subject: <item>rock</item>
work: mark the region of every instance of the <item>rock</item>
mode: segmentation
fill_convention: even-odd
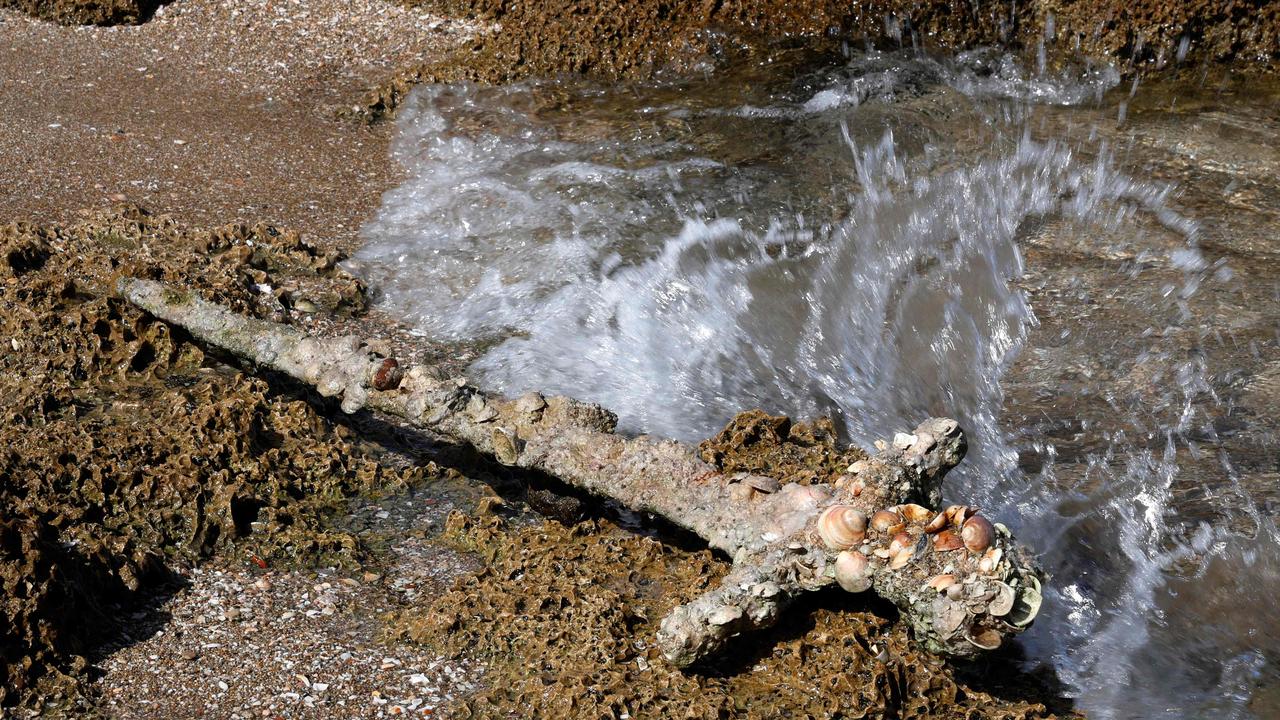
[[[0,0],[0,5],[14,8],[40,18],[51,20],[64,24],[90,24],[103,25],[134,24],[142,22],[152,14],[160,4],[160,0]]]

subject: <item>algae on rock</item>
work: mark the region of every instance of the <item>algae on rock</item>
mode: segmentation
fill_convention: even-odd
[[[247,312],[280,315],[280,296],[258,290],[259,283],[300,287],[337,305],[358,286],[295,234],[265,225],[198,231],[130,210],[74,226],[11,225],[0,229],[0,459],[0,656],[4,661],[0,704],[72,701],[93,647],[117,626],[117,611],[168,579],[168,570],[234,548],[274,564],[355,563],[361,554],[353,535],[327,529],[323,517],[354,494],[404,486],[422,476],[418,469],[392,470],[379,464],[307,402],[273,391],[265,381],[239,374],[208,358],[192,340],[108,293],[121,268],[199,288]]]

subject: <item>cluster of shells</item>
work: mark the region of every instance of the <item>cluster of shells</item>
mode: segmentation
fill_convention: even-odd
[[[1034,574],[1019,571],[1019,564],[1010,562],[1002,547],[1011,536],[1003,525],[992,523],[971,506],[953,505],[938,513],[916,504],[899,504],[868,514],[853,505],[835,503],[820,513],[814,529],[825,547],[836,554],[831,572],[837,585],[853,594],[869,590],[881,575],[886,578],[881,594],[894,591],[887,585],[902,585],[898,578],[920,574],[919,585],[907,589],[911,605],[927,604],[932,627],[926,629],[942,644],[953,647],[960,638],[979,649],[995,649],[1006,635],[1016,633],[1030,624],[1040,610],[1041,586]],[[883,574],[882,569],[901,572]]]

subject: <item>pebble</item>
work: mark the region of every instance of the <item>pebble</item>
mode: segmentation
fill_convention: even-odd
[[[117,699],[118,716],[183,717],[288,717],[302,713],[319,717],[432,716],[443,703],[472,691],[484,667],[423,654],[418,647],[386,647],[367,619],[380,616],[394,592],[377,573],[361,571],[351,578],[339,578],[335,569],[311,574],[277,569],[267,582],[257,567],[238,567],[234,572],[191,570],[191,584],[168,605],[173,629],[120,649],[104,662],[105,678],[99,682],[105,696]],[[394,577],[420,578],[423,546],[416,540],[396,545]],[[204,616],[206,625],[191,623],[198,616]],[[301,622],[303,613],[317,618]]]

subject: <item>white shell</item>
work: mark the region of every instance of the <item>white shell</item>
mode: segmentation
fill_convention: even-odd
[[[866,557],[861,552],[845,550],[839,554],[835,563],[835,579],[842,589],[852,593],[857,593],[865,591],[871,587],[873,571]]]
[[[1027,627],[1038,615],[1042,602],[1041,583],[1035,575],[1028,574],[1015,602],[1005,621],[1017,627]]]
[[[995,595],[990,601],[988,607],[988,612],[993,616],[998,617],[1007,615],[1013,607],[1015,599],[1015,592],[1010,586],[1002,582],[995,583]]]

